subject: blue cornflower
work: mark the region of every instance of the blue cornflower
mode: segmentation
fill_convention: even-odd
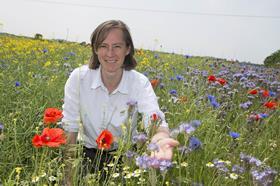
[[[176,79],[179,81],[183,80],[185,78],[181,75],[176,75]]]
[[[191,137],[189,140],[189,147],[191,150],[195,150],[200,148],[202,144],[200,140],[199,139],[195,137]]]
[[[0,131],[4,129],[4,126],[1,122],[0,125]]]
[[[269,91],[269,95],[272,97],[275,97],[276,96],[276,92]]]
[[[213,107],[216,108],[217,108],[221,105],[216,101],[216,98],[212,95],[208,95],[208,99]]]
[[[269,115],[266,113],[261,113],[257,115],[262,119],[267,118]]]
[[[47,53],[48,51],[49,50],[45,48],[41,51],[43,51],[43,53]]]
[[[196,128],[200,126],[201,125],[201,121],[197,120],[192,120],[190,123],[192,126]]]
[[[18,81],[16,81],[15,84],[16,87],[21,86],[21,83]]]
[[[174,89],[173,89],[169,91],[170,94],[176,96],[177,95],[177,91]]]
[[[240,137],[240,134],[236,132],[230,131],[229,134],[233,139],[236,139]]]

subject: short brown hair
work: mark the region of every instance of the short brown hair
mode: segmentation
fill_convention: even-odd
[[[129,31],[129,29],[126,24],[119,20],[110,20],[105,22],[104,22],[97,27],[94,31],[91,36],[91,41],[92,55],[89,62],[89,68],[92,69],[97,69],[100,65],[100,63],[97,55],[96,52],[95,52],[105,39],[108,35],[109,31],[115,28],[122,30],[124,39],[127,47],[130,47],[130,53],[126,56],[124,61],[123,68],[126,70],[130,70],[135,68],[137,64],[135,59],[134,57],[134,53],[135,51],[131,35]]]

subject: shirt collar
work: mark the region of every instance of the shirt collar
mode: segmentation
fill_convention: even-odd
[[[119,91],[119,92],[124,94],[128,94],[128,84],[127,79],[128,81],[128,75],[126,70],[123,70],[122,78],[118,86],[112,93],[113,94]],[[100,66],[97,70],[96,75],[93,80],[92,83],[91,88],[96,89],[99,87],[101,87],[105,89],[106,89],[106,88],[103,83],[102,81],[101,74],[101,68]]]

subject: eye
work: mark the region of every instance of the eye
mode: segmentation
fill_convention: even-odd
[[[115,48],[121,48],[121,45],[114,45],[116,46],[112,46]]]
[[[107,48],[107,46],[105,45],[100,45],[99,48]]]

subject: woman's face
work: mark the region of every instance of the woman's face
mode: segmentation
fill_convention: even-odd
[[[120,73],[122,73],[122,66],[124,62],[125,58],[125,56],[129,54],[131,48],[126,46],[126,42],[124,40],[123,33],[121,29],[116,28],[111,30],[110,30],[107,36],[103,42],[101,43],[97,49],[96,53],[98,57],[101,67],[102,73],[109,73],[110,75],[114,75]]]

